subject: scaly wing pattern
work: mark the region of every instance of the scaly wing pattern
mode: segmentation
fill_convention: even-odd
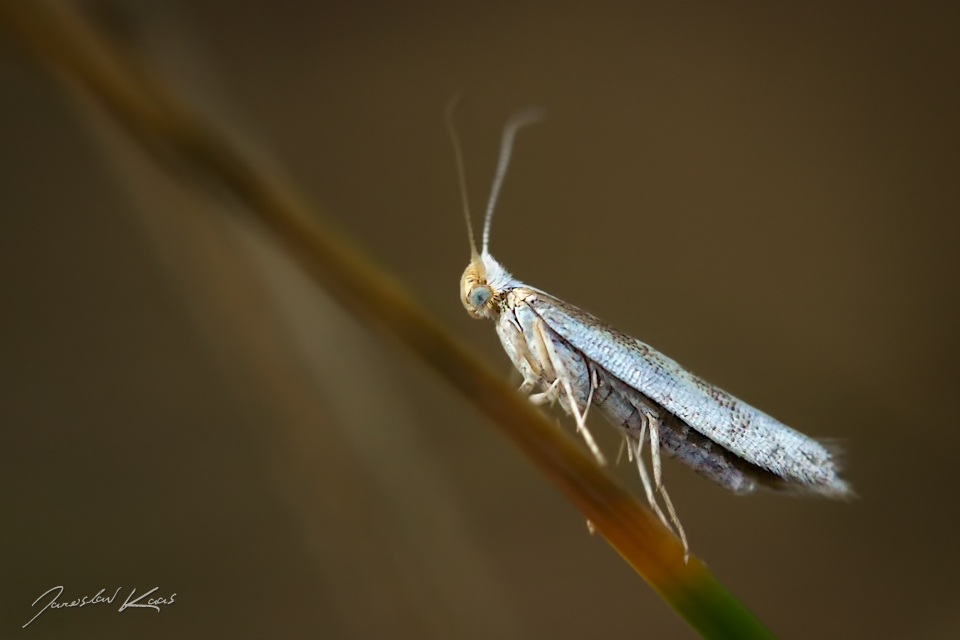
[[[625,383],[635,388],[708,438],[751,463],[803,486],[808,491],[834,497],[849,495],[851,489],[837,475],[837,470],[830,453],[822,444],[784,425],[772,417],[698,377],[648,345],[622,333],[575,307],[537,290],[529,288],[525,300],[550,327],[587,357]]]

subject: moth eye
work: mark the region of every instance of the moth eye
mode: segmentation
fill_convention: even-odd
[[[468,300],[473,307],[478,309],[487,303],[491,296],[491,290],[486,285],[480,285],[471,290],[468,296]]]

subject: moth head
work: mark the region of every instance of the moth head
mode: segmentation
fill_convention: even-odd
[[[471,260],[461,279],[461,301],[472,317],[496,319],[499,314],[499,304],[502,299],[498,294],[498,288],[505,289],[510,277],[490,255],[488,251],[491,218],[510,158],[514,138],[518,129],[523,126],[539,120],[542,116],[540,109],[530,109],[514,114],[504,127],[498,164],[485,215],[482,240],[482,252],[478,252],[470,217],[462,152],[453,122],[453,111],[460,98],[456,97],[447,105],[446,120],[455,155],[464,213],[471,249]]]
[[[468,313],[473,317],[478,319],[486,317],[493,318],[497,313],[495,302],[496,295],[494,290],[487,281],[485,268],[480,259],[476,258],[470,261],[461,278],[461,300]]]

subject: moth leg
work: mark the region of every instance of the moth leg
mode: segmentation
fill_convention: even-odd
[[[558,377],[548,349],[547,342],[544,338],[542,328],[543,321],[537,316],[530,333],[533,335],[526,336],[532,344],[532,355],[541,370],[541,376],[544,380],[548,381],[552,380],[556,381]],[[530,350],[528,347],[528,354]]]
[[[669,529],[671,528],[669,523],[656,500],[656,497],[651,484],[650,479],[642,458],[643,440],[645,435],[646,425],[644,421],[641,431],[640,437],[637,442],[635,457],[638,469],[647,499],[649,504],[664,525]]]
[[[583,411],[584,430],[585,428],[585,421],[590,408],[591,408],[594,394],[599,385],[598,378],[595,369],[591,368],[589,361],[586,361],[588,371],[590,375],[590,385],[588,395],[585,402],[584,413]]]
[[[577,431],[582,434],[588,447],[601,465],[606,465],[606,461],[589,430],[586,425],[586,418],[593,398],[595,376],[590,376],[588,394],[583,413],[578,406],[570,381],[571,376],[564,362],[557,353],[552,341],[545,334],[543,322],[538,316],[534,324],[534,330],[537,335],[538,342],[543,345],[549,359],[557,376],[557,381],[560,381],[566,394],[568,404],[571,412],[577,422]]]
[[[560,381],[559,379],[555,379],[554,381],[544,392],[530,395],[528,399],[534,404],[539,406],[548,402],[553,403],[557,398]]]
[[[602,465],[606,465],[606,461],[593,438],[585,423],[586,413],[580,414],[578,407],[572,393],[569,382],[565,381],[563,382],[567,395],[570,408],[574,416],[578,426],[577,430],[583,435],[585,441],[598,462]]]
[[[675,529],[684,547],[684,562],[686,563],[689,558],[689,547],[685,532],[678,518],[672,502],[669,497],[665,487],[661,485],[659,488],[659,492],[663,499],[669,513],[671,522],[675,525]]]
[[[657,491],[663,499],[672,524],[668,524],[662,511],[653,503],[654,509],[665,525],[676,532],[684,547],[684,561],[687,562],[689,557],[689,545],[684,531],[671,500],[662,481],[662,476],[659,443],[659,429],[660,425],[658,417],[652,412],[644,411],[641,418],[642,422],[640,441],[637,452],[638,464],[643,484],[649,501],[651,501],[652,491],[649,486],[649,479],[646,474],[640,455],[642,447],[644,431],[649,427],[650,432],[651,448],[650,456],[654,474],[654,481]]]
[[[649,426],[651,449],[651,459],[655,486],[659,491],[662,487],[662,473],[660,453],[660,425],[657,415],[651,412],[644,412],[644,417],[646,422]]]
[[[623,451],[626,449],[628,453],[628,462],[632,462],[632,447],[625,447],[628,443],[628,439],[625,433],[622,433],[623,437],[621,441],[615,463],[617,466],[622,458]]]
[[[586,428],[586,420],[589,410],[592,405],[592,400],[597,383],[596,382],[595,372],[591,372],[589,391],[584,406],[582,416],[578,407],[572,392],[572,388],[569,382],[571,377],[563,362],[559,357],[552,343],[548,343],[548,349],[552,358],[554,359],[554,367],[558,375],[558,380],[562,379],[564,386],[572,412],[577,422],[577,432],[586,432],[588,438],[589,434]],[[591,444],[591,449],[595,446]],[[588,439],[592,440],[592,436]]]
[[[522,330],[514,317],[507,317],[499,326],[501,336],[504,340],[507,350],[517,369],[523,377],[523,382],[518,390],[523,395],[529,394],[536,386],[542,376],[542,372],[536,360],[532,355],[523,337]]]

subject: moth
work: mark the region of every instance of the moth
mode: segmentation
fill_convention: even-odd
[[[791,494],[812,494],[833,498],[852,497],[851,487],[839,477],[836,450],[793,429],[699,377],[645,343],[628,336],[578,308],[514,278],[489,252],[491,218],[507,170],[517,130],[541,118],[538,109],[516,113],[506,124],[502,136],[499,159],[485,215],[481,251],[477,252],[466,192],[463,155],[452,121],[453,103],[447,111],[447,123],[453,143],[472,256],[461,280],[460,293],[463,305],[472,317],[492,320],[504,350],[524,379],[520,389],[534,404],[557,403],[573,418],[589,449],[602,465],[606,462],[585,424],[590,407],[596,407],[621,433],[631,461],[635,459],[648,503],[663,523],[680,537],[686,551],[689,543],[662,480],[661,453],[690,467],[697,473],[735,493],[748,494],[760,488]],[[647,441],[650,471],[642,455]],[[669,520],[659,504],[658,495],[666,510]]]

